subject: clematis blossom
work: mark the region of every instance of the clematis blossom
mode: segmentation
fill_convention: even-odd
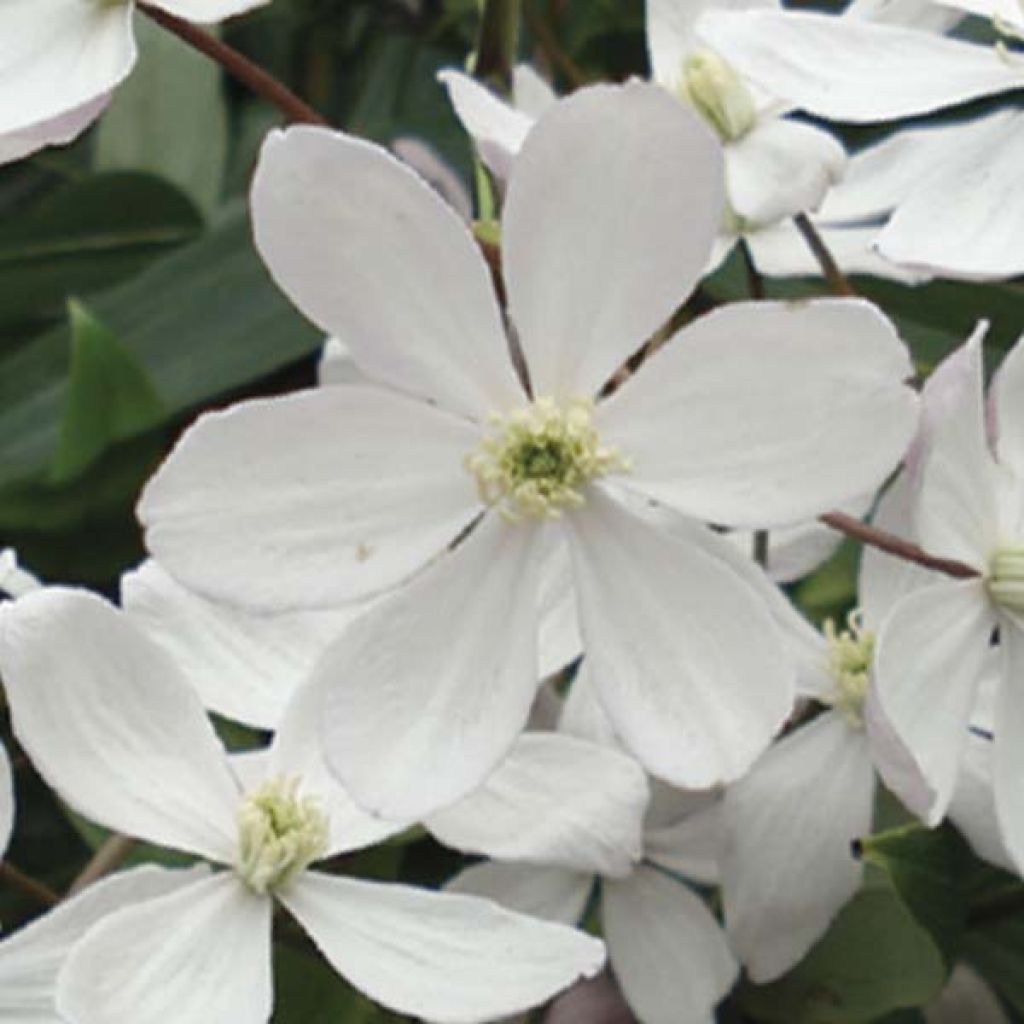
[[[389,1007],[433,1022],[468,1022],[518,1012],[543,1001],[581,976],[596,974],[605,960],[602,944],[576,931],[509,913],[488,902],[320,873],[310,867],[315,861],[372,844],[403,827],[363,815],[326,772],[314,742],[317,703],[301,690],[265,754],[230,762],[197,698],[168,654],[120,612],[88,592],[51,588],[8,606],[0,620],[0,657],[16,734],[43,777],[62,798],[82,814],[112,829],[194,855],[223,867],[162,897],[110,913],[75,946],[57,980],[57,1008],[62,1017],[80,1024],[232,1022],[260,1024],[272,1015],[271,914],[277,900],[293,914],[331,964],[358,989]]]
[[[137,56],[132,24],[136,9],[133,0],[6,0],[0,7],[0,134],[0,164],[20,159],[46,146],[69,143],[103,112],[114,89],[129,75]],[[150,0],[153,6],[190,21],[214,23],[264,4],[269,0]]]
[[[331,765],[358,803],[385,816],[417,819],[470,793],[502,759],[525,723],[536,690],[538,617],[545,563],[569,559],[587,656],[601,700],[627,745],[652,774],[698,789],[742,774],[789,713],[793,682],[777,627],[758,595],[759,569],[736,562],[730,543],[693,520],[756,528],[796,522],[875,488],[900,458],[915,429],[916,396],[905,384],[911,363],[891,324],[869,303],[853,300],[732,305],[685,327],[609,398],[602,394],[606,380],[672,314],[705,267],[722,211],[720,148],[700,119],[655,86],[633,84],[586,89],[553,107],[532,132],[512,173],[504,210],[503,259],[509,306],[529,384],[517,376],[487,267],[464,224],[417,177],[376,146],[320,129],[298,128],[269,136],[252,193],[256,242],[279,285],[327,333],[344,338],[373,385],[332,387],[243,405],[199,419],[148,485],[138,508],[151,552],[181,583],[208,596],[265,611],[327,606],[400,584],[327,649],[313,672],[327,690],[323,725]],[[664,503],[692,521],[685,537],[670,535],[633,512],[636,498]]]

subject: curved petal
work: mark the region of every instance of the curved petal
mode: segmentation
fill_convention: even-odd
[[[868,122],[901,119],[1024,86],[1024,64],[1002,58],[992,46],[978,45],[903,26],[879,24],[862,19],[803,12],[731,14],[727,12],[704,17],[700,34],[756,83],[781,98],[819,116],[847,122]]]
[[[521,152],[511,177],[503,217],[503,257],[511,317],[518,331],[535,395],[564,399],[594,395],[624,361],[663,324],[687,296],[703,272],[720,220],[724,196],[721,148],[699,116],[656,87],[634,81],[624,86],[597,86],[581,90],[552,108],[538,123]]]
[[[677,1024],[681,1021],[709,1021],[717,1003],[727,994],[740,972],[722,931],[702,901],[683,884],[652,868],[642,867],[626,880],[602,883],[602,915],[610,960],[626,999],[637,1016],[647,1024]]]
[[[454,110],[463,126],[471,137],[483,162],[499,180],[506,181],[513,163],[535,122],[535,118],[511,106],[469,75],[455,71],[441,71],[437,77],[445,87]]]
[[[271,899],[253,894],[231,873],[220,873],[161,897],[112,913],[90,930],[72,952],[58,978],[57,1004],[60,1015],[79,1024],[110,1024],[127,1020],[137,1024],[210,1024],[253,1024],[269,1020],[272,1009],[271,954]]]
[[[92,123],[105,109],[111,98],[111,93],[107,92],[56,117],[12,132],[0,134],[0,165],[20,160],[44,147],[52,145],[64,145],[72,141]]]
[[[261,611],[330,606],[388,588],[412,574],[444,548],[481,509],[472,478],[461,463],[479,441],[473,426],[426,404],[380,388],[334,386],[276,398],[251,401],[199,418],[145,488],[136,513],[146,529],[146,542],[153,556],[184,585],[212,598]]]
[[[204,24],[218,22],[266,5],[271,0],[151,0],[152,5],[184,19]]]
[[[90,592],[52,587],[27,596],[6,607],[0,620],[0,660],[15,733],[45,781],[68,803],[91,820],[125,834],[229,863],[234,855],[238,791],[223,750],[199,702],[169,657],[123,614]]]
[[[323,726],[328,764],[359,804],[375,814],[402,820],[421,817],[456,801],[476,789],[503,758],[526,723],[537,689],[536,647],[539,533],[527,524],[513,525],[490,513],[462,543],[392,597],[381,602],[327,650],[314,670],[313,679],[328,687]]]
[[[829,188],[842,176],[847,157],[840,143],[828,132],[796,121],[774,118],[762,122],[745,136],[725,148],[727,191],[731,207],[746,222],[756,225],[770,224],[798,213],[817,209]]]
[[[626,875],[642,854],[642,824],[649,797],[646,774],[633,759],[612,749],[566,735],[529,733],[519,738],[507,757],[478,790],[456,804],[429,817],[425,823],[429,831],[444,844],[464,852],[612,876]]]
[[[301,876],[280,896],[336,970],[361,991],[388,1008],[448,1024],[471,1024],[521,1012],[544,1001],[582,976],[591,977],[605,964],[604,944],[573,929],[511,913],[486,900],[449,893],[437,893],[399,885],[385,885],[309,872]]]
[[[206,875],[206,869],[174,870],[145,865],[99,880],[80,892],[66,899],[54,908],[0,943],[0,1018],[8,1024],[49,1024],[56,1021],[55,993],[57,976],[74,944],[94,925],[114,911],[176,891]]]
[[[516,109],[534,119],[538,119],[559,99],[550,83],[531,66],[527,64],[517,64],[513,70],[513,93]]]
[[[35,130],[77,111],[106,95],[127,76],[137,57],[132,31],[133,4],[83,3],[79,0],[6,0],[0,13],[0,37],[5,41],[0,54],[0,136]]]
[[[523,393],[514,373],[489,272],[464,222],[419,176],[380,147],[342,134],[307,126],[272,132],[264,144],[251,193],[255,244],[276,281],[306,316],[328,333],[344,338],[360,367],[372,378],[476,418],[521,402]]]
[[[598,407],[597,421],[603,443],[614,445],[633,465],[622,484],[702,521],[756,528],[789,524],[818,515],[879,486],[904,455],[917,426],[917,395],[902,382],[913,375],[908,353],[892,325],[876,307],[862,300],[823,299],[804,303],[735,303],[701,318],[670,340],[620,391]],[[863,443],[870,424],[871,444]]]
[[[5,747],[0,742],[0,861],[4,857],[13,829],[15,810],[15,798],[11,766]]]
[[[776,979],[800,961],[859,887],[863,869],[851,852],[851,842],[870,833],[876,782],[868,746],[863,733],[853,731],[840,715],[830,711],[775,744],[744,779],[726,791],[723,814],[728,838],[722,872],[726,924],[731,943],[755,983]]]
[[[932,826],[944,817],[955,786],[961,757],[968,734],[968,726],[995,623],[982,582],[973,580],[940,583],[917,591],[899,601],[886,620],[877,639],[874,677],[865,709],[874,762],[883,779],[908,808]]]
[[[570,533],[587,660],[596,691],[622,741],[652,774],[686,788],[705,788],[740,776],[767,745],[793,706],[793,675],[785,657],[781,635],[753,584],[722,540],[702,528],[685,543],[627,511],[617,501],[595,490],[585,508],[573,514]],[[749,575],[760,571],[750,562]]]
[[[992,782],[998,819],[1006,848],[1017,867],[1018,874],[1024,872],[1024,795],[1021,784],[1024,761],[1024,703],[1020,683],[1024,675],[1024,623],[1005,620],[1000,625],[1001,677],[998,692],[992,760]]]
[[[594,884],[593,876],[558,867],[485,861],[467,867],[445,884],[445,891],[482,897],[493,901],[509,910],[540,919],[574,925],[582,918]]]

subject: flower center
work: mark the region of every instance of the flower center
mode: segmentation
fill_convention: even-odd
[[[282,776],[270,780],[245,796],[238,813],[239,834],[236,869],[247,885],[257,893],[264,894],[285,884],[323,854],[327,848],[329,832],[328,820],[315,800],[298,796],[299,778]]]
[[[466,457],[466,469],[475,476],[481,500],[497,508],[508,521],[517,522],[526,517],[540,518],[561,516],[563,509],[581,507],[585,502],[583,487],[590,479],[630,468],[615,449],[602,447],[593,423],[593,402],[588,399],[573,399],[563,407],[551,399],[541,397],[528,406],[505,415],[493,414],[489,417],[489,428],[476,451]]]
[[[990,595],[996,603],[1009,610],[1024,614],[1024,539],[998,546],[991,557],[988,587]]]
[[[863,706],[867,695],[874,655],[875,637],[874,632],[864,627],[862,612],[855,610],[847,617],[847,629],[837,630],[834,620],[827,620],[824,625],[824,633],[828,646],[829,666],[834,682],[833,696],[826,702],[842,714],[852,728],[863,729]]]
[[[744,80],[728,61],[712,51],[707,49],[695,51],[685,59],[680,94],[682,99],[698,111],[719,135],[723,142],[733,142],[739,140],[755,127],[757,120],[757,110],[751,91]]]

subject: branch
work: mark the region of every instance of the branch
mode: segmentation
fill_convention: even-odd
[[[136,839],[115,834],[109,837],[96,852],[93,857],[73,882],[68,891],[68,897],[73,896],[121,865],[138,843]]]
[[[846,297],[856,297],[856,292],[838,265],[813,224],[804,212],[794,216],[794,223],[817,261],[830,288],[835,295]]]
[[[139,3],[138,8],[151,19],[195,49],[218,63],[249,89],[278,107],[290,122],[330,126],[328,121],[270,73],[216,37],[184,20],[146,3]]]
[[[61,900],[60,895],[46,885],[27,875],[8,862],[0,862],[0,879],[19,889],[38,903],[48,908],[57,905]]]
[[[526,0],[524,11],[525,20],[537,48],[552,67],[556,70],[575,88],[589,84],[589,76],[563,49],[554,31],[537,6],[537,0]]]

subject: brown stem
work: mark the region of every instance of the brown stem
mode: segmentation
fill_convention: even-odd
[[[525,21],[537,47],[551,66],[563,75],[574,89],[589,84],[589,78],[585,71],[564,51],[551,26],[538,8],[536,0],[526,0],[523,13]]]
[[[146,3],[139,3],[139,9],[153,20],[195,49],[217,62],[247,87],[279,108],[291,122],[330,126],[328,121],[271,74],[216,37],[184,20]]]
[[[857,294],[822,239],[816,228],[805,213],[800,213],[794,216],[794,223],[817,261],[832,292],[836,295],[846,297],[855,297]]]
[[[970,566],[955,560],[937,557],[929,554],[917,545],[888,532],[867,524],[856,518],[840,512],[831,512],[819,517],[821,522],[861,542],[906,560],[960,579],[974,578],[980,576],[979,572]]]
[[[119,867],[138,843],[136,839],[115,834],[109,837],[96,852],[93,857],[73,882],[68,891],[68,897],[73,896],[91,884]]]
[[[59,903],[62,898],[56,892],[46,885],[27,875],[8,862],[1,862],[0,867],[0,879],[19,889],[38,903],[46,907],[52,907]]]

